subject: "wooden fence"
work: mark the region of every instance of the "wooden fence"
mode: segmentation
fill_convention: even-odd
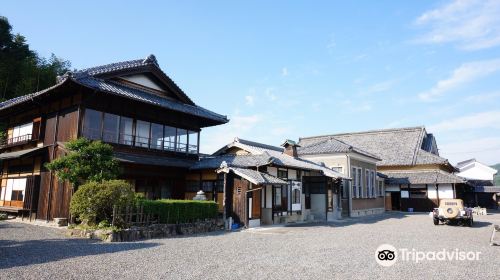
[[[158,223],[158,217],[155,215],[149,213],[144,215],[144,209],[142,205],[138,206],[127,206],[124,208],[120,208],[115,205],[113,208],[112,221],[111,225],[114,226],[126,227],[137,226],[146,226]]]

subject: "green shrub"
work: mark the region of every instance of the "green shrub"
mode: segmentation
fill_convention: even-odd
[[[151,214],[158,217],[160,223],[169,224],[186,223],[209,218],[214,218],[218,215],[217,204],[212,201],[173,200],[148,200],[142,199],[137,201],[138,205],[142,205],[145,214]]]
[[[124,181],[120,180],[108,180],[110,181],[94,182],[90,182],[83,185],[75,192],[71,200],[70,209],[71,214],[85,224],[95,225],[103,221],[107,223],[112,220],[113,206],[124,207],[135,202],[135,194],[131,185]]]
[[[0,213],[0,220],[7,220],[8,219],[8,215],[5,213]]]

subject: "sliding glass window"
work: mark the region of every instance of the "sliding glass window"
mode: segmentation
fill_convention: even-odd
[[[149,147],[150,135],[150,124],[149,122],[141,121],[138,120],[136,123],[136,131],[135,146],[140,147],[148,148]]]
[[[119,131],[120,117],[117,115],[106,113],[104,113],[103,124],[103,134],[102,132],[103,138],[102,136],[103,141],[113,143],[118,143],[119,137]]]
[[[177,129],[177,152],[181,152],[185,153],[187,152],[188,136],[188,131],[184,129]]]
[[[188,148],[188,152],[191,154],[197,154],[198,152],[198,132],[194,131],[188,131],[188,139],[189,143]]]
[[[152,123],[151,126],[151,144],[150,148],[152,149],[156,149],[160,150],[162,149],[163,141],[163,125],[154,123]]]
[[[133,143],[133,119],[125,117],[120,117],[119,141],[120,144],[128,145],[132,145]]]
[[[89,109],[85,110],[83,125],[83,135],[85,138],[94,140],[101,139],[101,118],[102,114],[101,112]]]
[[[163,146],[164,150],[173,151],[177,150],[176,149],[176,141],[175,143],[176,137],[176,128],[168,126],[164,126],[164,136],[163,141],[164,139],[164,144]]]

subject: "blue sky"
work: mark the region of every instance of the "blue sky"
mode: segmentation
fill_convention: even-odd
[[[229,124],[203,130],[201,152],[212,152],[237,136],[276,145],[288,138],[383,128],[426,125],[428,131],[436,135],[441,154],[454,163],[472,157],[489,164],[500,162],[500,1],[289,1],[181,1],[175,2],[71,1],[12,1],[2,3],[1,15],[8,17],[15,31],[26,36],[30,45],[42,55],[48,56],[52,53],[71,61],[73,67],[78,69],[106,63],[145,57],[151,53],[155,54],[162,68],[199,105],[228,116],[231,120]]]

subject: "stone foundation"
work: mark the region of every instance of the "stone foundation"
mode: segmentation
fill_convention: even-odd
[[[174,237],[180,235],[190,235],[215,231],[223,229],[221,223],[216,220],[201,221],[203,222],[180,224],[158,224],[142,227],[133,227],[129,229],[124,229],[117,231],[108,230],[72,229],[68,229],[67,234],[68,236],[95,239],[99,239],[106,242],[126,242],[156,238],[165,238]]]

